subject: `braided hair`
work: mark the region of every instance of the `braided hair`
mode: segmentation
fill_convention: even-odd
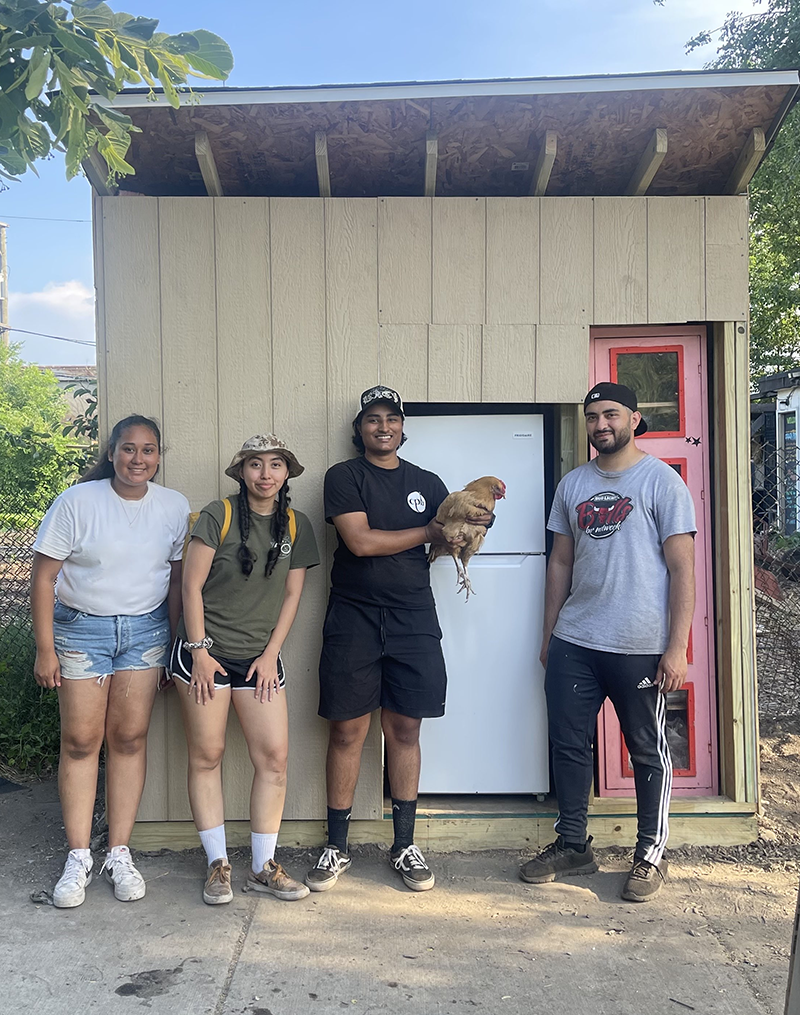
[[[281,554],[281,548],[286,538],[289,527],[289,507],[291,499],[287,480],[278,492],[272,517],[270,531],[272,544],[268,554],[264,571],[265,577],[270,577]],[[258,557],[247,545],[250,531],[251,515],[247,489],[244,479],[240,475],[239,480],[240,491],[238,499],[238,517],[241,539],[237,555],[240,563],[242,573],[249,578]]]

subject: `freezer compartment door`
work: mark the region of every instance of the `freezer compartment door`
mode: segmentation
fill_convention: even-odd
[[[544,793],[549,791],[548,741],[543,669],[539,663],[546,563],[544,555],[486,555],[473,558],[468,567],[476,595],[466,604],[463,593],[456,595],[456,569],[450,557],[440,559],[431,567],[431,581],[443,634],[443,647],[448,673],[446,716],[421,723],[422,762],[420,791],[424,793],[474,793],[489,794]]]
[[[460,490],[469,482],[485,475],[497,476],[507,484],[507,497],[496,505],[497,523],[487,535],[485,550],[491,554],[545,551],[545,503],[544,420],[541,414],[519,413],[512,414],[408,416],[403,427],[409,442],[400,452],[403,458],[439,475],[450,492]]]

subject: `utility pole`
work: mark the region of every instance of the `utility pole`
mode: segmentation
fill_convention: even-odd
[[[8,327],[9,323],[8,306],[8,269],[6,236],[7,224],[0,222],[0,341],[4,346],[9,346],[9,332]]]

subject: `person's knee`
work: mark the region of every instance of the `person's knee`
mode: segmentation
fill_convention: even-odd
[[[257,772],[264,775],[274,783],[285,783],[286,779],[288,759],[288,745],[267,749],[261,749],[250,752],[251,760]]]
[[[99,755],[103,740],[102,732],[76,732],[62,731],[61,740],[61,752],[63,756],[73,761],[82,761]]]
[[[194,771],[214,771],[220,767],[224,753],[225,745],[223,741],[216,743],[205,743],[201,745],[193,745],[189,750],[189,767]]]
[[[147,736],[147,729],[118,726],[108,726],[106,732],[106,740],[109,750],[116,754],[135,755],[146,750]]]
[[[339,751],[358,750],[362,747],[369,729],[369,717],[367,721],[355,720],[348,720],[340,722],[334,721],[330,722],[329,737],[329,743],[332,748]]]
[[[402,747],[415,747],[419,742],[421,720],[395,714],[388,714],[384,713],[382,717],[382,728],[387,741]]]

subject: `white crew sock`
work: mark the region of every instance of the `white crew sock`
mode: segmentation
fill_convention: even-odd
[[[278,833],[251,833],[251,848],[252,858],[251,865],[254,873],[260,873],[267,861],[274,858],[275,851],[278,837]]]
[[[222,858],[227,862],[227,854],[225,828],[224,824],[217,827],[210,829],[198,831],[201,843],[206,853],[209,867],[214,860]]]

